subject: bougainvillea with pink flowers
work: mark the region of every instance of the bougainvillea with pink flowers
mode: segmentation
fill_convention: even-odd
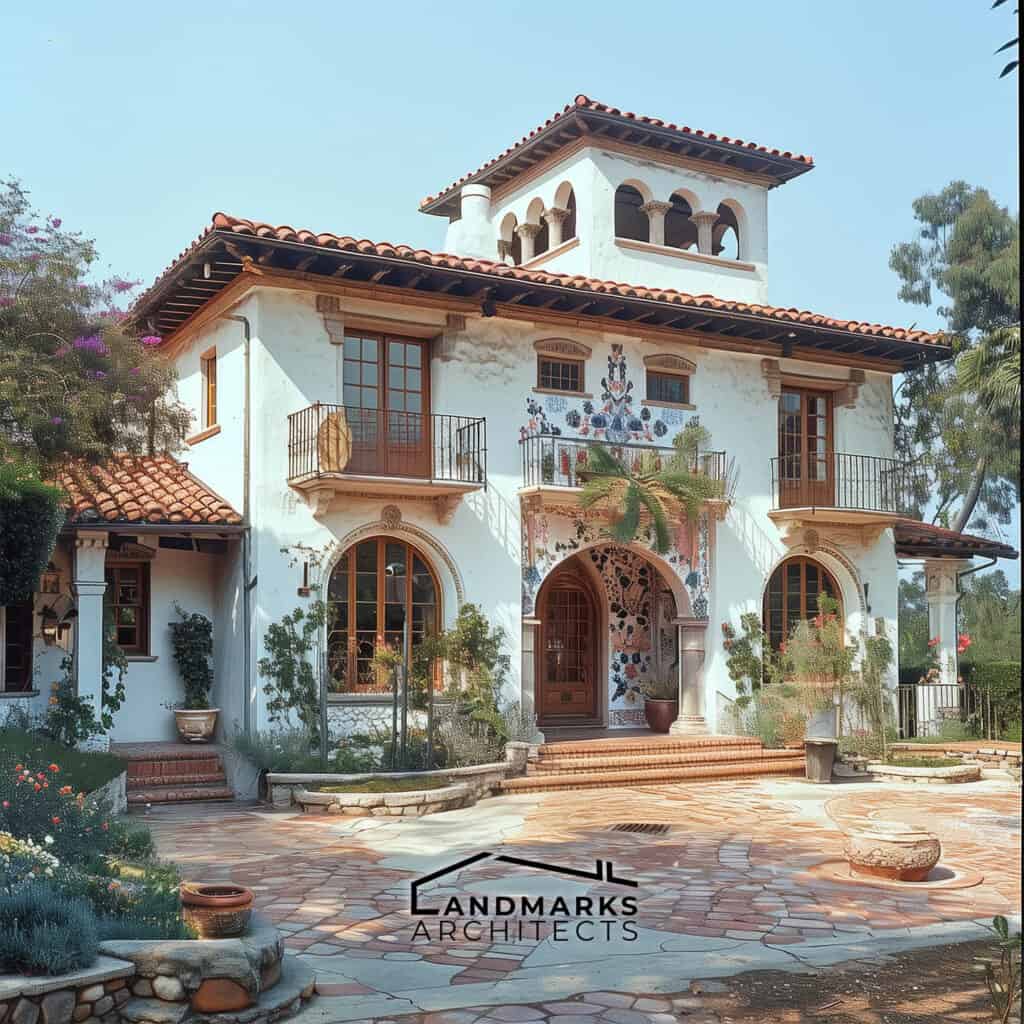
[[[127,305],[140,282],[122,275],[101,279],[95,274],[98,258],[94,243],[65,228],[61,216],[41,216],[31,208],[27,191],[16,181],[0,182],[0,461],[21,463],[44,475],[69,458],[100,462],[115,452],[175,451],[188,430],[189,415],[173,397],[174,370],[161,356],[161,338],[151,332],[126,330]]]

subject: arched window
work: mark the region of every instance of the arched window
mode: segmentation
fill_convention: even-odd
[[[569,212],[563,223],[562,232],[562,238],[563,242],[568,241],[576,237],[576,202],[574,192],[571,188],[565,202],[565,207]]]
[[[772,648],[777,650],[799,621],[813,618],[819,611],[818,599],[823,592],[841,604],[841,592],[833,576],[818,562],[806,557],[793,557],[780,564],[773,573],[765,591],[763,609],[763,624]]]
[[[357,543],[342,556],[330,575],[327,597],[327,657],[330,692],[337,694],[389,692],[391,683],[376,672],[372,662],[376,647],[385,645],[401,651],[407,642],[414,647],[439,630],[439,585],[427,562],[412,545],[389,537],[375,537]]]
[[[618,186],[615,194],[614,209],[614,228],[616,237],[644,241],[649,241],[650,226],[648,216],[641,208],[645,201],[639,190],[628,184]]]
[[[522,261],[521,239],[517,231],[517,219],[514,213],[508,213],[503,220],[501,226],[501,236],[499,246],[499,258],[504,259],[506,255],[510,256],[514,265],[520,265]]]
[[[717,207],[718,219],[713,230],[713,243],[712,250],[714,255],[736,260],[740,259],[740,248],[739,225],[735,211],[727,203],[722,203]]]
[[[547,251],[550,247],[550,240],[549,227],[544,215],[544,204],[540,198],[535,198],[528,206],[526,217],[526,222],[538,225],[539,229],[535,237],[533,245],[533,258]]]
[[[665,245],[682,249],[688,249],[697,245],[697,229],[691,218],[693,211],[690,203],[682,195],[674,194],[670,197],[671,207],[665,215],[664,230]]]

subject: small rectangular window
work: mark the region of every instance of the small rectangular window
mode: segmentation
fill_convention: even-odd
[[[29,599],[20,603],[0,608],[0,692],[24,692],[31,689],[33,674],[33,602]]]
[[[582,393],[584,387],[583,362],[578,360],[567,360],[557,359],[541,356],[538,360],[538,387],[547,390]]]
[[[146,562],[130,563],[126,562],[106,566],[106,605],[111,615],[117,643],[127,655],[149,655],[150,567]]]
[[[208,428],[217,425],[217,359],[216,350],[211,350],[201,356],[201,370],[203,385],[203,428]]]
[[[690,404],[689,377],[684,375],[663,373],[647,371],[647,397],[648,401],[671,404],[686,405]]]

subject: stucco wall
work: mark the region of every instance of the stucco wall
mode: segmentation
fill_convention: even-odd
[[[566,337],[591,347],[585,385],[598,405],[614,344],[627,362],[636,412],[645,393],[644,354],[682,354],[698,367],[691,381],[692,411],[650,409],[666,428],[652,443],[664,445],[695,415],[711,434],[710,448],[726,450],[734,465],[734,504],[724,522],[710,522],[705,716],[716,726],[718,695],[733,696],[721,645],[720,622],[760,608],[763,587],[771,570],[789,550],[769,517],[769,461],[777,452],[777,406],[767,387],[758,356],[581,330],[559,331],[541,325],[469,316],[465,330],[445,329],[442,311],[345,299],[349,319],[371,315],[435,325],[439,336],[432,343],[432,411],[488,419],[488,488],[466,496],[447,525],[438,522],[432,503],[404,498],[341,497],[318,522],[302,498],[287,485],[287,416],[316,401],[339,401],[341,351],[330,340],[311,293],[261,289],[245,302],[252,323],[253,431],[252,471],[253,573],[253,665],[261,653],[266,626],[310,600],[297,595],[304,561],[322,562],[325,573],[346,546],[365,535],[390,534],[414,543],[433,565],[442,583],[444,620],[451,623],[460,598],[480,605],[493,622],[506,628],[512,665],[510,695],[518,691],[521,665],[522,535],[518,492],[522,478],[520,436],[538,416],[570,438],[580,433],[566,418],[580,399],[537,394],[535,340]],[[823,531],[822,546],[838,548],[839,556],[821,555],[843,585],[848,628],[853,638],[866,627],[861,608],[863,582],[870,582],[872,614],[896,623],[896,573],[891,538],[886,534],[864,546],[861,536],[850,530],[832,541]],[[868,372],[855,409],[835,411],[835,450],[892,456],[890,380],[886,375]],[[232,447],[224,435],[199,444],[189,458],[207,483],[226,495],[240,484],[240,425]],[[220,620],[227,616],[239,631],[240,597],[236,582],[222,580],[209,591]],[[847,369],[783,359],[782,372],[847,379]],[[222,417],[232,417],[232,377],[241,372],[237,365],[220,373]],[[256,723],[265,724],[265,702],[258,679],[253,697]],[[398,505],[402,522],[388,527],[380,522],[384,505]],[[241,701],[240,656],[234,663],[232,708]],[[181,363],[210,346],[213,332],[203,332]],[[218,347],[231,344],[222,325],[215,328]]]

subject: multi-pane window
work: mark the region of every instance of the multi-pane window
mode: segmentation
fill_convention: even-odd
[[[579,360],[558,359],[540,355],[538,359],[538,388],[548,390],[579,393],[583,391],[583,362]]]
[[[438,588],[431,569],[411,545],[386,537],[364,540],[348,550],[335,567],[330,577],[327,597],[329,689],[336,694],[389,692],[392,681],[373,664],[375,649],[385,646],[400,651],[414,647],[438,630]]]
[[[203,427],[208,428],[217,425],[217,358],[215,350],[211,350],[201,355],[201,373],[203,385]]]
[[[660,403],[686,405],[690,403],[689,377],[681,374],[664,373],[647,370],[647,400]]]
[[[108,565],[106,569],[107,589],[105,595],[106,604],[112,617],[117,643],[127,655],[149,655],[149,566],[146,562]]]
[[[33,605],[30,600],[0,608],[0,692],[23,692],[31,689],[33,673],[32,665]]]
[[[824,593],[836,601],[840,601],[840,591],[833,577],[822,565],[808,558],[796,557],[783,562],[772,574],[765,592],[763,615],[764,627],[768,635],[772,648],[778,650],[783,642],[787,639],[798,622],[814,618],[819,613],[819,596]]]

